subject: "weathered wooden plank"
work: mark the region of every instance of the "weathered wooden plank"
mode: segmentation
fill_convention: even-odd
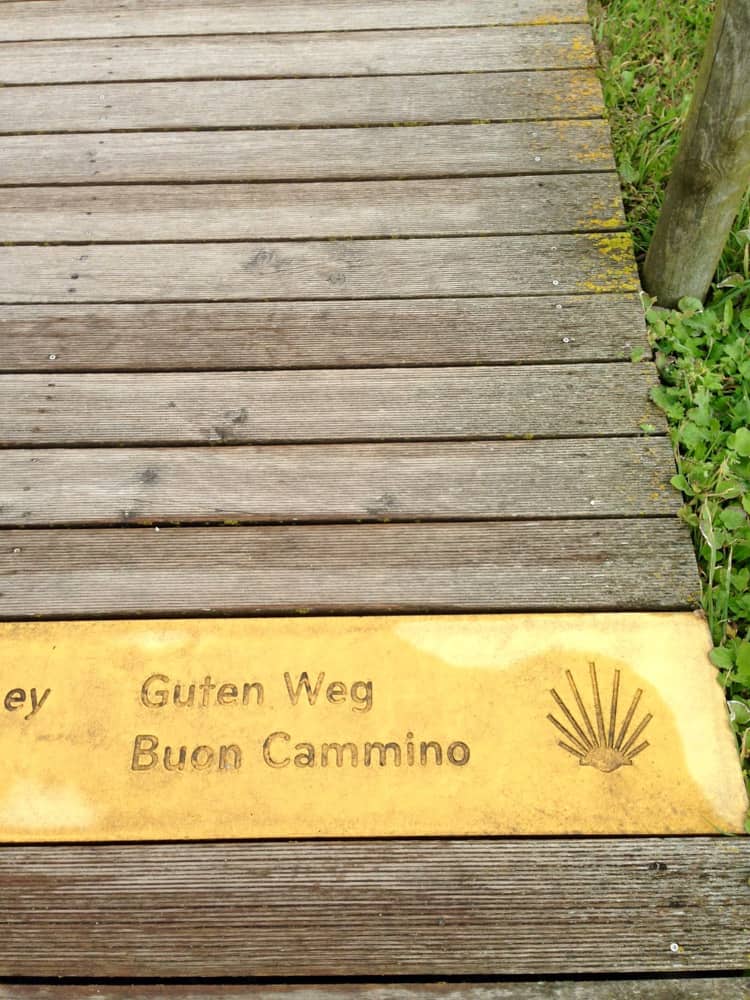
[[[7,976],[158,977],[275,976],[282,968],[287,976],[532,975],[653,972],[674,974],[707,969],[744,970],[747,962],[746,914],[749,901],[750,841],[730,838],[520,839],[285,842],[37,847],[5,847],[0,855],[0,883],[3,887],[4,927],[0,964]],[[488,1000],[495,997],[610,998],[680,996],[649,982],[650,992],[628,990],[626,982],[604,995],[593,982],[576,994],[574,984],[477,985],[466,995],[457,985],[429,986],[426,996]],[[314,1000],[346,994],[347,986],[312,988]],[[412,997],[419,986],[402,984],[388,998]],[[187,997],[210,996],[211,986],[183,987]],[[381,1000],[385,986],[364,993],[356,995]],[[224,1000],[238,996],[236,986],[224,988]],[[128,996],[137,996],[139,987],[127,986]],[[527,993],[491,992],[519,988]]]
[[[602,231],[625,227],[619,183],[616,173],[550,175],[542,177],[496,177],[429,180],[296,183],[169,185],[68,187],[24,187],[4,189],[0,206],[0,229],[5,242],[34,243],[180,241],[370,237],[385,236],[478,235]]]
[[[295,32],[455,26],[581,22],[586,20],[585,0],[422,0],[416,3],[397,0],[327,0],[320,2],[305,0],[256,0],[251,4],[238,0],[224,0],[219,4],[204,0],[128,0],[118,3],[116,11],[97,0],[69,0],[63,5],[51,0],[31,2],[3,3],[3,38],[9,40],[164,35],[235,33]]]
[[[8,43],[0,46],[0,81],[6,84],[92,82],[283,77],[328,77],[594,67],[596,62],[589,26],[578,24],[535,26],[360,32],[173,37],[159,38],[93,39],[69,41]]]
[[[252,1000],[257,997],[272,1000],[697,1000],[749,1000],[750,986],[746,977],[720,975],[712,978],[639,979],[586,981],[500,982],[479,984],[470,982],[434,983],[401,983],[342,985],[210,985],[190,986],[170,984],[120,986],[102,982],[95,985],[58,986],[16,985],[5,986],[7,1000]]]
[[[0,184],[33,184],[194,181],[232,181],[394,178],[469,175],[533,174],[614,169],[607,124],[598,118],[570,121],[372,128],[136,133],[56,134],[0,137]]]
[[[638,291],[638,278],[630,237],[624,233],[586,235],[548,235],[495,237],[297,242],[105,245],[0,247],[0,302],[149,301],[296,299],[350,299],[357,298],[557,294]]]
[[[461,443],[208,448],[0,450],[0,525],[11,526],[233,521],[244,522],[303,521],[567,518],[660,515],[676,514],[681,502],[678,493],[668,487],[673,465],[671,446],[666,438]]]
[[[220,373],[4,375],[0,404],[0,443],[4,445],[144,444],[321,442],[402,439],[457,439],[537,436],[572,437],[637,435],[644,420],[662,429],[665,420],[647,398],[657,376],[653,365],[594,364],[549,366],[436,368]]]
[[[0,130],[4,133],[105,131],[111,130],[240,127],[276,127],[416,124],[516,120],[592,118],[601,116],[603,109],[600,85],[594,70],[554,70],[529,72],[450,74],[322,79],[291,79],[49,85],[0,88]]]
[[[634,347],[648,348],[641,304],[636,294],[619,295],[438,299],[265,303],[54,305],[12,305],[0,309],[0,371],[215,370],[465,364],[494,364],[529,362],[603,361],[628,359]]]
[[[697,606],[700,588],[689,530],[673,518],[547,521],[246,527],[54,529],[5,530],[0,535],[0,618],[76,617],[299,613],[359,613],[551,610],[679,610]]]

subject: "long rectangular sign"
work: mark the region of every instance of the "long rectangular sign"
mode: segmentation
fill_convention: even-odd
[[[722,833],[741,830],[747,803],[723,696],[707,655],[710,644],[705,624],[697,615],[683,613],[461,616],[13,623],[0,624],[0,841],[522,834]]]

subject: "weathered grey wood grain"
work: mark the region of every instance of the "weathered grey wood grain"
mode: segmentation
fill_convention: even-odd
[[[53,305],[34,304],[5,306],[0,310],[0,371],[215,370],[465,364],[497,364],[525,362],[601,361],[628,359],[634,347],[648,348],[641,304],[636,294],[618,295],[437,299],[264,303]]]
[[[275,127],[416,124],[516,120],[592,118],[601,116],[603,110],[600,86],[594,70],[554,70],[537,72],[483,73],[317,79],[292,79],[49,85],[0,88],[0,132],[5,133],[106,131],[111,130],[241,127]]]
[[[673,468],[671,445],[666,438],[499,442],[205,448],[0,450],[0,524],[5,526],[64,525],[95,525],[154,522],[241,522],[310,521],[558,518],[675,515],[682,500],[668,484]]]
[[[77,617],[297,613],[359,613],[554,610],[678,610],[697,606],[700,590],[692,544],[686,527],[673,518],[546,521],[245,527],[54,529],[5,530],[0,533],[0,618]]]
[[[644,420],[663,429],[664,419],[647,397],[657,378],[653,365],[596,364],[516,367],[350,370],[222,373],[4,375],[0,404],[0,443],[4,445],[147,444],[316,442],[403,439],[457,439],[536,436],[557,437],[639,434]]]
[[[712,978],[638,979],[587,981],[500,982],[481,984],[465,982],[449,983],[401,983],[342,985],[212,985],[190,986],[172,984],[119,986],[102,983],[92,986],[58,986],[10,985],[5,987],[8,1000],[252,1000],[257,997],[272,1000],[698,1000],[749,1000],[750,984],[745,976],[722,976]]]
[[[682,296],[705,299],[732,225],[750,184],[750,4],[745,0],[720,0],[702,62],[691,108],[673,167],[662,209],[644,267],[644,284],[663,306],[674,307]]]
[[[557,294],[638,291],[639,281],[629,235],[623,233],[585,235],[549,235],[461,238],[355,240],[296,242],[105,245],[0,247],[0,303],[68,302],[296,299],[354,299],[358,298]]]
[[[275,130],[66,134],[0,137],[0,184],[104,183],[123,182],[230,181],[394,178],[468,175],[535,174],[614,169],[606,122],[597,118],[570,121],[418,126],[406,128],[381,127],[341,129]]]
[[[746,914],[749,903],[750,840],[725,838],[524,839],[511,840],[447,840],[29,847],[5,847],[0,855],[0,883],[3,887],[4,925],[0,964],[5,975],[115,977],[278,975],[281,968],[287,976],[540,975],[595,973],[678,973],[709,969],[744,970],[747,962]],[[473,985],[470,1000],[517,996],[519,1000],[685,996],[653,982],[650,994],[621,983],[608,995],[591,985],[513,984],[521,993],[491,993],[504,987]],[[408,998],[419,986],[398,985],[388,1000]],[[447,985],[431,994],[457,1000],[457,985]],[[184,987],[190,1000],[212,987]],[[381,990],[357,996],[385,1000]],[[340,995],[326,987],[314,999]],[[226,999],[237,997],[237,985],[224,993]]]
[[[358,76],[593,67],[597,64],[588,25],[560,24],[531,26],[398,31],[208,36],[110,39],[10,43],[0,46],[0,80],[4,84],[54,83],[132,80]]]
[[[520,177],[450,178],[434,180],[127,186],[25,187],[4,189],[0,203],[0,228],[5,242],[35,243],[239,240],[302,238],[511,234],[604,231],[624,228],[625,222],[618,179],[614,172]]]
[[[582,22],[586,20],[585,0],[423,0],[417,3],[398,0],[321,0],[255,0],[250,4],[241,0],[225,0],[220,4],[202,0],[121,0],[115,10],[97,0],[69,0],[63,5],[51,0],[31,2],[3,3],[3,37],[7,40],[195,34],[283,32],[537,23]]]

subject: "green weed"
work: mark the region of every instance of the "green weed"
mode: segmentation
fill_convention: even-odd
[[[724,296],[716,295],[708,307],[693,299],[681,299],[678,310],[660,310],[651,301],[647,317],[662,385],[652,390],[652,399],[667,414],[678,470],[671,482],[686,498],[681,513],[692,529],[703,581],[703,603],[715,646],[711,659],[721,671],[748,778],[750,773],[750,588],[750,281]]]
[[[716,276],[716,284],[706,305],[684,298],[676,310],[663,310],[648,302],[647,318],[662,385],[653,391],[653,400],[667,415],[678,471],[672,482],[684,495],[683,517],[691,527],[703,583],[702,599],[715,646],[711,656],[721,674],[750,789],[750,197],[746,197],[728,240]],[[642,0],[593,0],[590,4],[602,69],[601,74],[628,221],[639,261],[644,257],[657,220],[666,183],[690,101],[695,75],[713,15],[713,4],[704,0],[685,5],[681,0],[664,0],[657,4]]]

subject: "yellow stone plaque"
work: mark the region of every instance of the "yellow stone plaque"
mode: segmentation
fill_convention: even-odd
[[[711,644],[705,624],[697,614],[669,613],[21,623],[0,625],[0,747],[4,774],[0,789],[0,840],[11,841],[367,836],[723,833],[741,831],[747,802],[723,696],[707,654]]]

